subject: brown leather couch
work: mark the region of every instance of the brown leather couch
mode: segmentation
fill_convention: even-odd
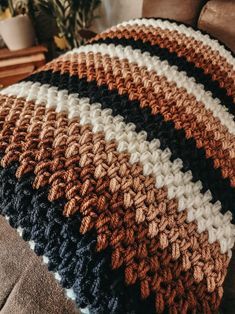
[[[0,215],[0,313],[3,314],[81,314],[80,313],[73,302],[65,297],[64,291],[55,279],[52,273],[48,272],[47,267],[43,264],[42,259],[37,256],[30,248],[28,244],[24,240],[20,238],[15,229],[11,228],[5,219]]]
[[[211,0],[206,3],[201,12],[198,21],[198,27],[203,30],[211,34],[215,37],[219,39],[223,42],[235,53],[235,0]]]
[[[145,17],[159,17],[173,19],[193,26],[203,30],[220,40],[234,52],[235,52],[235,0],[212,0],[208,1],[202,0],[143,0],[143,10],[142,15]]]

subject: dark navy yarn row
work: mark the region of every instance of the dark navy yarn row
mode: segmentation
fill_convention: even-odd
[[[167,48],[161,48],[158,44],[152,45],[148,42],[144,42],[141,40],[130,39],[114,37],[114,38],[99,39],[91,43],[103,44],[101,43],[108,44],[121,45],[124,47],[130,46],[134,49],[138,49],[142,52],[149,52],[151,56],[157,56],[161,61],[167,60],[170,65],[176,65],[180,71],[185,71],[189,77],[194,77],[196,82],[203,85],[205,90],[211,92],[214,98],[218,98],[224,106],[226,106],[231,114],[235,115],[235,105],[232,96],[228,95],[226,90],[224,87],[220,87],[219,81],[213,79],[209,73],[205,73],[203,69],[198,67],[192,62],[187,61],[186,56],[178,56],[176,52],[172,52]]]
[[[138,101],[132,101],[128,99],[128,95],[119,95],[117,90],[109,90],[106,85],[98,86],[95,81],[89,82],[85,79],[80,79],[76,76],[71,76],[67,73],[61,74],[57,72],[53,72],[49,70],[37,73],[30,76],[27,80],[58,87],[59,90],[67,89],[69,93],[78,93],[80,97],[89,97],[92,103],[99,102],[103,108],[111,108],[114,116],[119,114],[124,117],[126,123],[133,122],[136,126],[136,131],[138,132],[143,130],[147,132],[147,139],[150,141],[155,138],[159,138],[161,143],[161,149],[170,148],[172,154],[171,161],[180,158],[183,162],[183,172],[191,170],[194,182],[200,180],[203,185],[203,191],[211,190],[213,202],[220,201],[222,205],[222,213],[232,209],[235,202],[235,195],[234,190],[230,185],[229,179],[223,179],[220,169],[214,169],[212,158],[206,158],[206,154],[203,148],[198,149],[194,138],[187,139],[183,129],[179,130],[174,128],[174,123],[170,121],[164,121],[162,114],[152,115],[150,108],[141,109]]]
[[[10,216],[9,222],[12,227],[16,228],[20,226],[23,230],[23,239],[27,241],[32,240],[35,242],[35,251],[37,255],[44,255],[48,257],[49,261],[48,266],[49,270],[54,272],[58,271],[61,277],[61,285],[65,288],[73,288],[76,295],[76,302],[79,307],[88,307],[91,314],[135,314],[154,313],[154,300],[153,295],[146,300],[141,300],[140,295],[140,288],[138,284],[132,285],[131,287],[124,285],[124,269],[111,270],[111,252],[107,249],[100,253],[96,253],[96,237],[93,230],[84,235],[79,234],[79,229],[81,220],[78,213],[71,218],[67,218],[62,215],[62,209],[64,205],[64,201],[49,202],[47,198],[48,191],[47,187],[36,191],[32,187],[32,183],[34,179],[33,174],[27,174],[17,181],[15,174],[18,165],[15,164],[6,169],[0,168],[0,214]]]

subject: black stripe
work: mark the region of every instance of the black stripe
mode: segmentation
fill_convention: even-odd
[[[115,38],[109,38],[96,40],[91,43],[93,44],[97,43],[101,44],[103,43],[108,44],[121,45],[125,47],[130,46],[134,49],[138,49],[142,52],[149,52],[151,56],[158,56],[160,60],[165,61],[166,59],[171,66],[176,65],[180,71],[185,71],[189,77],[194,77],[196,82],[203,85],[206,91],[210,91],[214,98],[218,98],[224,106],[226,106],[228,110],[231,114],[235,115],[235,105],[233,101],[233,97],[228,95],[225,88],[220,87],[219,81],[213,80],[210,74],[205,73],[203,69],[198,67],[192,62],[188,62],[185,56],[178,57],[176,52],[172,52],[166,48],[161,48],[158,44],[152,45],[148,42],[144,42],[140,40],[121,38],[113,37]]]
[[[154,297],[153,295],[145,300],[141,300],[140,293],[140,288],[138,284],[126,286],[124,276],[124,269],[115,270],[111,270],[111,252],[107,249],[100,253],[96,252],[96,235],[93,230],[84,235],[80,235],[79,231],[81,220],[79,214],[76,214],[70,218],[67,218],[61,214],[64,206],[64,201],[49,202],[47,197],[48,193],[48,188],[35,190],[31,187],[34,180],[34,176],[30,174],[25,175],[20,180],[16,180],[15,173],[19,164],[13,164],[8,168],[4,169],[0,166],[0,214],[10,217],[9,222],[12,227],[16,228],[20,226],[23,230],[23,239],[27,241],[32,240],[36,243],[34,250],[37,255],[43,255],[47,256],[49,260],[48,267],[50,271],[58,271],[62,279],[61,284],[64,288],[73,288],[76,295],[76,302],[79,307],[89,307],[91,313],[100,314],[112,313],[119,314],[127,313],[132,314],[155,313]]]
[[[114,115],[119,115],[123,116],[126,123],[133,122],[136,126],[136,131],[138,132],[143,130],[147,132],[147,139],[150,141],[155,138],[159,138],[161,143],[161,149],[170,148],[172,154],[171,161],[180,158],[183,162],[183,171],[192,171],[194,181],[202,181],[204,193],[208,189],[211,191],[214,202],[218,200],[222,203],[222,213],[226,212],[227,210],[234,211],[235,197],[234,188],[231,187],[229,179],[223,179],[220,169],[215,169],[211,158],[207,159],[204,148],[197,149],[194,138],[187,139],[183,129],[179,130],[174,128],[174,123],[169,121],[164,121],[162,114],[152,115],[150,108],[141,109],[138,101],[130,101],[127,94],[123,95],[119,95],[117,90],[109,90],[106,85],[98,86],[95,81],[89,82],[84,79],[80,79],[76,76],[71,76],[67,73],[60,74],[59,72],[53,72],[50,70],[33,74],[27,80],[58,87],[58,89],[67,89],[69,93],[78,93],[80,97],[89,97],[91,103],[99,102],[103,108],[111,108]]]

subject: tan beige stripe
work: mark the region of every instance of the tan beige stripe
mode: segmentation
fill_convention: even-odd
[[[136,64],[132,64],[125,60],[121,60],[107,56],[90,52],[89,54],[82,53],[78,54],[71,54],[69,61],[66,56],[64,61],[49,64],[46,69],[49,69],[63,73],[69,72],[72,75],[77,75],[80,77],[88,77],[89,81],[96,80],[98,85],[107,84],[110,89],[118,89],[120,94],[128,93],[130,100],[138,99],[142,107],[151,106],[153,115],[161,112],[166,120],[173,120],[177,129],[184,128],[186,133],[187,138],[194,137],[198,148],[204,147],[206,151],[206,156],[213,158],[215,168],[221,167],[223,178],[230,178],[232,185],[235,186],[235,139],[211,112],[205,109],[204,105],[196,100],[193,96],[188,94],[184,89],[178,89],[174,83],[170,83],[163,77],[159,76],[153,71],[149,72],[144,68],[139,68]]]
[[[180,43],[176,40],[174,36],[169,35],[173,32],[164,33],[164,30],[135,25],[137,26],[131,26],[127,28],[121,26],[116,30],[103,33],[97,35],[91,42],[94,42],[95,40],[109,38],[114,38],[114,37],[131,39],[132,38],[135,40],[140,39],[144,42],[149,42],[153,45],[158,44],[162,48],[168,48],[172,52],[176,52],[179,57],[184,56],[186,57],[187,61],[192,62],[198,67],[203,69],[205,73],[210,73],[213,80],[218,80],[220,87],[226,88],[227,94],[232,96],[235,103],[235,89],[234,85],[235,79],[235,73],[231,71],[231,66],[223,60],[222,61],[220,55],[215,56],[216,53],[211,50],[211,55],[206,54],[210,47],[204,46],[200,47],[200,52],[198,52],[193,49],[192,40],[187,38],[185,42],[182,34],[179,34]],[[169,37],[160,36],[161,33]],[[209,61],[213,58],[215,61],[213,62]],[[198,41],[194,43],[198,46]],[[190,46],[187,49],[187,43]],[[220,58],[219,60],[216,59]]]
[[[14,101],[15,107],[5,118],[12,126],[13,132],[5,140],[6,146],[6,154],[2,161],[3,166],[8,166],[10,162],[17,159],[21,162],[17,172],[18,177],[33,169],[36,176],[34,186],[38,188],[49,183],[50,187],[49,196],[50,201],[63,197],[67,200],[64,213],[69,216],[78,210],[83,217],[80,232],[84,233],[95,227],[97,231],[97,249],[102,250],[109,246],[113,248],[112,259],[112,268],[118,268],[125,264],[125,274],[126,282],[130,285],[140,280],[142,297],[147,297],[151,291],[158,291],[156,298],[159,310],[163,308],[161,304],[173,302],[173,296],[177,285],[181,283],[187,287],[185,293],[196,301],[201,293],[210,299],[212,306],[216,308],[225,274],[225,267],[229,261],[227,254],[220,254],[220,247],[218,243],[209,244],[207,232],[198,233],[196,223],[186,223],[187,216],[186,211],[178,213],[176,200],[167,200],[166,189],[155,189],[153,177],[142,175],[143,168],[137,164],[130,165],[128,154],[118,153],[115,142],[106,142],[102,132],[93,133],[90,125],[81,126],[77,119],[68,120],[66,113],[57,113],[52,109],[45,109],[45,105],[36,105],[31,101],[25,103],[22,111],[23,99],[16,100],[10,96],[8,101]],[[1,135],[8,125],[6,121],[1,131]],[[22,114],[18,116],[17,101]],[[185,273],[190,272],[191,283]],[[164,282],[168,284],[168,288],[164,288]],[[34,118],[28,120],[29,115]],[[28,165],[33,166],[30,170]]]

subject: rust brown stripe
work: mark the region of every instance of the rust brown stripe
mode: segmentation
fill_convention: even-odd
[[[176,200],[168,200],[166,196],[166,189],[155,189],[153,177],[143,175],[141,166],[137,164],[130,165],[128,154],[118,153],[115,142],[106,142],[102,133],[93,133],[89,125],[81,126],[76,118],[69,121],[65,113],[57,113],[52,109],[46,110],[45,105],[39,105],[20,99],[9,98],[0,102],[14,102],[14,107],[4,119],[1,135],[11,123],[11,132],[4,139],[5,155],[1,162],[5,168],[13,161],[19,161],[20,165],[17,171],[18,178],[28,172],[35,172],[34,188],[39,188],[49,183],[50,188],[48,197],[51,201],[64,197],[67,201],[64,211],[64,215],[71,215],[79,211],[83,217],[80,232],[84,233],[94,227],[97,232],[97,250],[103,250],[109,245],[112,249],[112,268],[119,268],[121,264],[125,266],[125,276],[127,284],[133,284],[140,281],[142,298],[148,297],[151,292],[157,291],[156,300],[157,310],[162,311],[166,305],[178,308],[185,307],[192,310],[199,305],[197,299],[203,294],[206,300],[201,305],[204,310],[208,308],[208,301],[216,308],[222,293],[222,283],[225,276],[225,267],[228,263],[228,255],[220,253],[220,248],[218,243],[209,244],[207,232],[198,233],[196,223],[186,223],[186,212],[178,213]],[[181,299],[175,302],[175,298]],[[32,115],[32,119],[27,118]]]
[[[192,43],[192,39],[186,39],[183,34],[179,34],[178,36],[170,31],[165,31],[161,29],[140,26],[136,25],[137,26],[130,26],[127,28],[118,27],[117,29],[107,32],[99,34],[91,40],[93,44],[96,40],[110,38],[124,38],[128,39],[141,40],[144,42],[148,42],[152,45],[158,45],[162,48],[167,48],[171,52],[175,52],[179,57],[184,56],[188,62],[193,62],[198,67],[203,69],[205,73],[211,74],[213,80],[217,80],[219,83],[221,88],[226,88],[228,96],[232,96],[235,103],[235,90],[234,86],[235,78],[235,73],[231,69],[229,65],[211,50],[212,56],[208,57],[209,47],[201,46],[198,50],[194,50]],[[218,62],[210,62],[211,58],[219,59]],[[198,47],[198,42],[195,41],[196,47]],[[164,36],[160,35],[164,33]]]
[[[177,88],[176,84],[167,81],[166,78],[157,75],[154,71],[148,72],[145,67],[141,68],[134,64],[129,63],[127,60],[120,60],[117,58],[111,58],[107,55],[103,56],[99,53],[95,54],[91,52],[88,54],[83,53],[75,54],[71,54],[71,60],[67,59],[52,63],[47,66],[45,70],[50,70],[57,71],[64,73],[68,72],[81,78],[87,77],[88,81],[96,80],[98,85],[107,84],[110,90],[117,89],[120,95],[127,93],[130,100],[139,100],[142,108],[147,107],[152,107],[152,114],[161,113],[166,121],[173,120],[176,129],[184,129],[186,133],[186,138],[195,138],[198,148],[204,147],[207,158],[213,158],[215,168],[221,168],[222,174],[224,178],[229,178],[232,186],[235,186],[235,139],[213,114],[204,107],[203,103],[197,101],[194,96],[190,95],[182,88]]]

